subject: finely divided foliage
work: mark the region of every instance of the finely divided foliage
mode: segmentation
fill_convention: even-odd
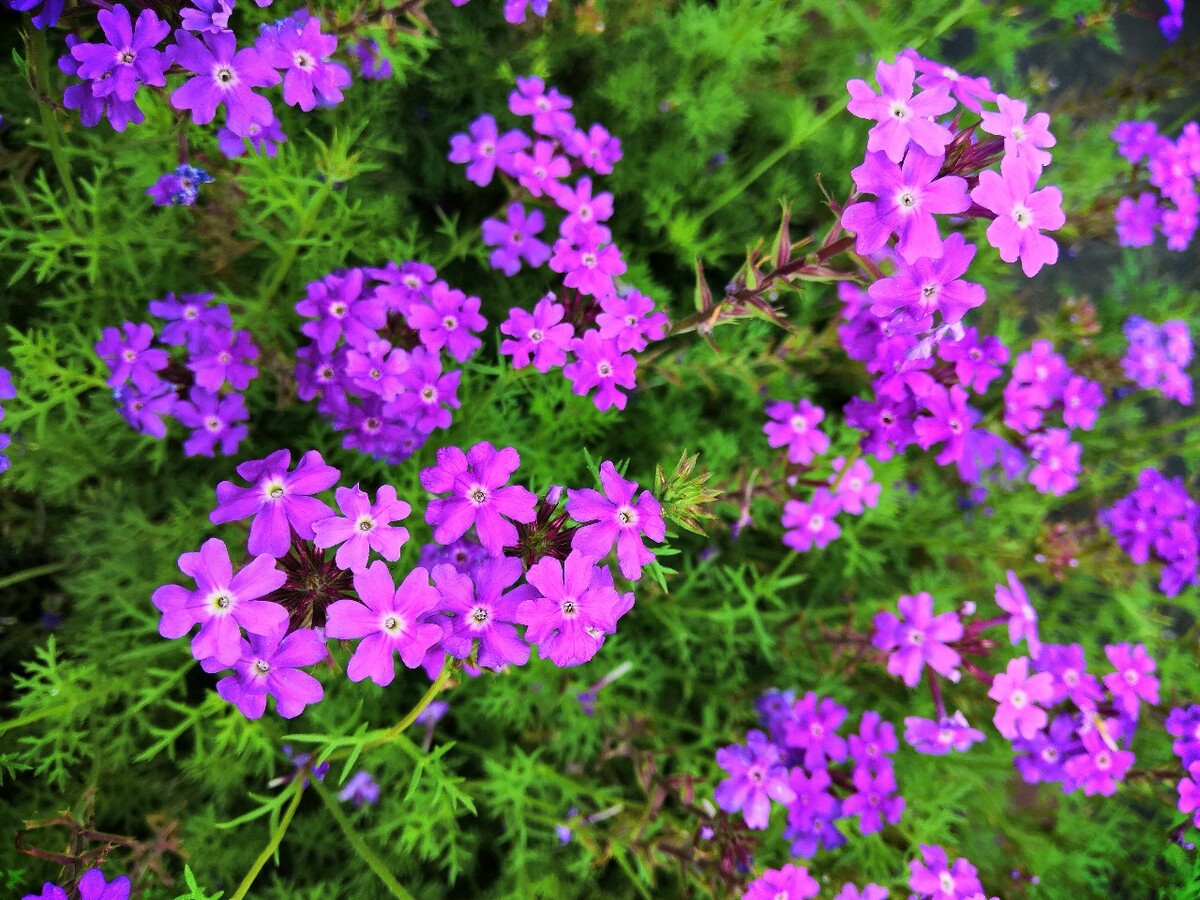
[[[181,0],[162,4],[1,0],[6,23],[0,138],[0,307],[7,340],[0,348],[0,650],[14,675],[0,687],[0,781],[13,811],[0,880],[23,900],[254,897],[745,897],[754,900],[969,900],[1194,895],[1200,806],[1200,703],[1195,644],[1200,525],[1191,371],[1196,272],[1169,262],[1192,249],[1200,215],[1200,126],[1195,121],[1193,12],[1174,0],[1144,22],[1097,0],[1021,4],[781,4],[767,0],[412,0],[375,7],[341,0],[281,9],[282,0]],[[1025,50],[1047,40],[1072,55],[1103,52],[1114,82],[1059,88]],[[1129,34],[1153,50],[1140,62],[1121,46]]]

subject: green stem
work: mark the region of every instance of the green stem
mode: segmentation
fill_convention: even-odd
[[[258,875],[278,849],[303,796],[305,785],[305,780],[302,774],[297,774],[292,786],[294,797],[282,817],[268,844],[256,859],[230,900],[244,900]]]
[[[458,661],[448,656],[439,675],[416,705],[397,723],[377,738],[362,745],[361,752],[366,752],[390,742],[396,737],[405,731],[430,704],[445,687],[456,670]],[[346,750],[326,757],[327,761],[334,761],[349,756],[350,751]]]
[[[331,185],[327,182],[322,184],[321,190],[311,202],[304,214],[299,228],[284,253],[277,262],[268,281],[260,293],[260,299],[267,301],[271,299],[283,283],[295,262],[299,252],[300,246],[309,235],[315,225],[321,210],[331,191]]]
[[[66,569],[68,564],[60,561],[26,569],[4,577],[0,579],[0,591],[22,582]]]
[[[33,79],[41,118],[51,156],[71,203],[73,221],[80,210],[82,205],[76,191],[68,161],[61,145],[58,124],[54,109],[48,104],[49,90],[49,55],[45,31],[36,28],[33,35]]]
[[[312,786],[325,804],[351,846],[363,861],[367,864],[383,883],[391,895],[402,900],[413,900],[412,895],[404,889],[362,837],[356,831],[337,801],[319,781],[313,781]]]

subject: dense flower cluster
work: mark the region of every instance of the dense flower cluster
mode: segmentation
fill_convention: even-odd
[[[166,322],[157,335],[151,324],[126,322],[120,328],[106,327],[94,350],[110,369],[108,381],[122,415],[136,431],[161,439],[167,436],[165,418],[173,416],[192,432],[183,444],[185,455],[213,456],[218,445],[224,455],[233,455],[248,432],[244,423],[249,417],[242,392],[257,375],[258,348],[245,330],[234,330],[231,312],[226,304],[213,303],[213,294],[168,294],[164,299],[149,301],[149,313]],[[172,359],[171,348],[183,348],[183,359]]]
[[[525,265],[535,269],[548,263],[550,269],[563,274],[562,297],[552,291],[541,298],[531,312],[515,307],[500,327],[507,337],[500,349],[519,368],[533,363],[542,374],[560,366],[578,396],[593,392],[597,409],[625,408],[627,391],[636,386],[634,353],[666,335],[667,314],[654,311],[654,301],[635,290],[620,287],[616,280],[627,268],[606,221],[613,215],[612,194],[596,190],[590,173],[569,184],[567,179],[586,170],[598,176],[609,174],[622,155],[620,141],[597,123],[583,130],[569,111],[574,102],[535,76],[517,78],[517,89],[509,95],[509,110],[516,116],[531,117],[532,136],[519,128],[500,133],[495,117],[485,113],[471,123],[468,132],[453,135],[449,160],[466,165],[467,179],[482,187],[490,184],[497,173],[514,181],[517,198],[506,204],[503,218],[488,218],[482,224],[482,239],[492,250],[489,263],[511,277]],[[538,239],[547,224],[542,209],[527,210],[522,199],[551,201],[562,215],[553,245]]]
[[[1192,358],[1193,346],[1188,324],[1181,320],[1166,321],[1159,326],[1139,316],[1131,315],[1124,324],[1123,331],[1129,343],[1121,364],[1126,376],[1142,388],[1160,391],[1164,396],[1189,406],[1193,399],[1192,380],[1185,370]]]
[[[65,888],[48,882],[44,884],[41,892],[37,894],[26,894],[21,900],[69,900],[69,897],[77,897],[81,900],[128,900],[132,885],[128,876],[120,876],[111,881],[106,880],[101,869],[93,868],[83,873],[75,886],[75,891],[69,894]]]
[[[391,261],[384,267],[340,270],[308,284],[305,299],[296,304],[296,312],[308,318],[300,330],[311,341],[297,349],[296,377],[301,400],[317,399],[317,408],[340,431],[347,432],[342,445],[393,463],[403,461],[423,445],[433,431],[450,427],[452,410],[461,406],[457,393],[462,371],[443,366],[443,353],[456,363],[465,362],[483,343],[476,335],[486,327],[486,320],[479,314],[480,300],[439,281],[432,266],[413,261],[398,265]]]
[[[1152,555],[1165,563],[1160,580],[1160,589],[1168,596],[1175,596],[1187,586],[1196,584],[1200,541],[1197,531],[1200,520],[1200,506],[1189,496],[1180,477],[1169,479],[1153,468],[1146,468],[1138,476],[1138,487],[1101,514],[1101,521],[1114,536],[1119,546],[1139,565],[1145,565]]]
[[[664,540],[665,530],[658,502],[605,461],[600,470],[602,490],[568,490],[564,514],[556,515],[562,489],[541,501],[526,488],[508,483],[521,462],[515,450],[480,443],[469,449],[441,448],[435,465],[422,471],[421,484],[435,496],[424,513],[436,541],[398,583],[385,561],[397,561],[410,533],[399,525],[412,511],[389,484],[379,488],[374,502],[359,486],[336,488],[337,513],[317,496],[336,486],[341,473],[310,450],[292,470],[287,449],[237,466],[244,486],[225,480],[216,487],[217,505],[209,517],[215,525],[251,519],[245,551],[253,558],[236,570],[227,544],[215,537],[179,559],[180,570],[195,581],[194,589],[171,583],[155,590],[152,600],[161,613],[160,634],[180,639],[199,626],[191,641],[191,651],[207,672],[233,671],[218,681],[217,692],[251,718],[262,717],[271,697],[280,716],[291,719],[324,696],[321,682],[304,670],[328,658],[327,638],[358,641],[345,669],[350,681],[370,680],[384,687],[395,679],[397,654],[406,668],[438,672],[448,656],[466,662],[474,671],[526,664],[533,648],[557,666],[577,666],[592,658],[634,603],[634,593],[619,590],[605,559],[615,547],[622,575],[635,580],[653,556],[643,539]],[[373,803],[369,778],[348,795]],[[463,543],[473,528],[479,543]]]
[[[1117,239],[1122,246],[1141,247],[1153,243],[1155,230],[1161,231],[1170,250],[1183,251],[1189,246],[1200,222],[1200,195],[1197,191],[1197,180],[1200,176],[1200,123],[1193,121],[1186,124],[1175,141],[1159,134],[1155,122],[1122,122],[1111,134],[1118,145],[1118,152],[1134,166],[1134,175],[1139,179],[1144,175],[1151,190],[1145,190],[1136,197],[1121,197],[1115,212]]]

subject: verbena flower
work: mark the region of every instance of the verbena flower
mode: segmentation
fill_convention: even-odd
[[[275,697],[276,712],[285,719],[295,718],[309,705],[320,701],[324,695],[320,681],[300,668],[318,663],[329,654],[324,639],[314,629],[301,629],[288,633],[282,628],[273,634],[265,635],[252,634],[249,639],[240,641],[241,654],[234,664],[235,674],[224,677],[217,684],[217,692],[224,699],[234,704],[249,719],[258,719],[265,713],[267,697]]]
[[[787,783],[795,797],[787,803],[787,826],[783,833],[784,838],[791,841],[791,851],[794,856],[812,857],[822,845],[826,849],[833,849],[846,843],[845,837],[836,827],[834,823],[842,814],[842,804],[829,792],[832,782],[827,769],[817,769],[809,776],[801,766],[795,766],[789,774]]]
[[[810,771],[824,768],[831,762],[841,762],[847,758],[847,740],[836,733],[846,717],[848,711],[829,697],[819,698],[811,691],[795,703],[791,715],[784,725],[784,742],[787,747],[803,751],[803,765]]]
[[[337,35],[320,33],[321,21],[314,16],[306,20],[299,30],[283,30],[272,45],[273,55],[271,62],[278,69],[283,70],[283,97],[285,103],[309,112],[317,105],[318,99],[325,105],[335,105],[343,99],[342,89],[351,83],[350,73],[343,64],[328,59],[337,47]]]
[[[507,175],[514,175],[516,171],[516,155],[531,145],[530,137],[515,128],[500,136],[494,117],[484,113],[469,125],[469,134],[460,133],[451,136],[451,149],[448,159],[453,163],[468,163],[466,173],[468,180],[481,187],[487,186],[491,181],[497,168]]]
[[[489,256],[489,264],[510,277],[518,273],[522,266],[522,259],[533,268],[541,267],[550,257],[551,253],[548,245],[535,237],[543,231],[545,222],[543,213],[538,208],[526,213],[523,203],[515,202],[506,207],[506,221],[490,218],[483,220],[481,232],[484,244],[495,248]]]
[[[229,31],[228,20],[233,11],[233,3],[228,0],[189,0],[191,5],[182,7],[180,11],[182,26],[185,30],[201,33],[217,33]]]
[[[277,558],[285,555],[291,543],[292,529],[304,540],[313,540],[312,522],[331,516],[332,510],[325,503],[312,496],[333,486],[340,476],[339,470],[326,464],[316,450],[305,453],[294,471],[288,472],[292,453],[284,448],[263,459],[243,462],[236,470],[240,477],[250,483],[250,487],[240,487],[229,481],[221,481],[216,488],[218,505],[209,516],[214,525],[252,517],[247,548],[252,555],[267,554]]]
[[[159,19],[154,11],[143,8],[134,24],[127,8],[119,3],[111,8],[98,10],[97,20],[108,43],[76,43],[71,49],[71,54],[79,63],[78,76],[93,81],[91,88],[97,97],[112,95],[124,102],[132,101],[140,84],[162,87],[166,84],[165,73],[172,63],[173,50],[161,51],[154,48],[170,33],[170,24]]]
[[[348,781],[338,794],[338,798],[344,802],[352,802],[356,808],[377,803],[380,796],[380,787],[366,770],[358,770]]]
[[[1049,130],[1049,115],[1043,112],[1036,113],[1026,120],[1028,106],[1024,103],[1001,94],[995,99],[999,112],[981,111],[981,130],[1003,138],[1005,154],[1033,165],[1039,170],[1050,164],[1051,154],[1042,149],[1056,145],[1056,140]]]
[[[346,668],[348,679],[356,682],[369,678],[379,686],[387,686],[395,677],[394,655],[398,652],[404,665],[411,669],[421,665],[427,651],[442,638],[442,630],[438,625],[425,623],[420,619],[438,608],[439,593],[429,582],[429,572],[421,566],[413,569],[397,589],[386,563],[378,559],[363,571],[354,574],[354,584],[359,600],[340,600],[330,605],[327,611],[326,636],[340,639],[361,639]]]
[[[808,874],[807,868],[786,863],[781,869],[767,869],[759,877],[748,883],[742,896],[743,900],[807,900],[818,895],[820,888],[818,882]]]
[[[910,265],[901,265],[892,276],[875,281],[867,290],[873,302],[871,312],[889,322],[893,334],[917,334],[934,328],[934,313],[939,313],[946,324],[958,323],[967,311],[982,305],[986,298],[983,286],[960,279],[968,269],[977,249],[956,232],[950,235],[942,244],[942,250],[936,259],[919,258]]]
[[[1011,643],[1014,647],[1023,639],[1027,642],[1030,657],[1037,660],[1041,646],[1037,631],[1037,614],[1029,600],[1024,588],[1020,581],[1012,570],[1006,570],[1007,586],[995,585],[995,601],[1000,608],[1009,614],[1008,631]]]
[[[716,750],[716,761],[730,776],[718,784],[714,792],[714,799],[721,810],[728,813],[741,811],[747,827],[753,829],[765,829],[769,823],[771,800],[789,805],[796,797],[788,781],[788,771],[781,761],[779,748],[772,744],[761,731],[752,730],[747,733],[745,745],[730,745]]]
[[[893,824],[899,821],[906,806],[904,798],[896,794],[897,786],[891,767],[875,772],[861,767],[854,770],[853,777],[854,792],[842,802],[843,815],[855,815],[859,817],[859,829],[865,835],[882,831],[885,822]]]
[[[552,293],[548,293],[539,300],[531,313],[519,308],[510,309],[509,318],[500,325],[500,331],[511,338],[501,341],[500,353],[513,356],[513,368],[522,368],[532,363],[539,372],[546,373],[552,368],[564,365],[574,337],[574,328],[571,323],[563,321],[565,310]]]
[[[1141,700],[1156,706],[1159,701],[1159,680],[1151,675],[1156,669],[1156,664],[1143,645],[1116,644],[1105,647],[1105,653],[1116,671],[1103,676],[1103,682],[1112,694],[1114,703],[1132,717],[1137,717]]]
[[[78,900],[129,900],[131,887],[130,879],[126,876],[120,876],[108,882],[99,868],[92,868],[83,873],[77,884],[77,894]],[[69,900],[67,891],[47,881],[39,894],[26,894],[21,900]]]
[[[193,386],[186,401],[179,401],[172,412],[184,426],[193,429],[193,433],[186,439],[183,446],[185,455],[189,456],[200,455],[212,457],[219,442],[223,455],[234,456],[241,441],[247,436],[248,430],[246,426],[238,423],[246,421],[249,417],[243,395],[236,393],[220,395],[198,386]]]
[[[611,461],[603,461],[598,472],[604,493],[591,489],[568,490],[566,508],[571,517],[583,525],[573,535],[572,548],[596,559],[604,559],[615,545],[622,574],[631,581],[640,578],[643,566],[654,561],[654,554],[644,546],[643,535],[656,542],[665,541],[665,527],[660,504],[648,490],[637,495],[638,486],[636,482],[622,478]]]
[[[830,443],[828,436],[817,427],[825,417],[825,411],[802,398],[798,403],[779,401],[768,403],[766,413],[771,420],[762,427],[768,438],[768,445],[772,447],[787,446],[787,455],[790,462],[802,465],[809,465],[816,455],[824,454],[828,450]]]
[[[249,333],[244,330],[233,331],[228,329],[206,328],[187,365],[195,375],[195,384],[212,391],[219,391],[227,381],[235,390],[245,390],[258,373],[258,368],[251,363],[261,355],[259,349],[253,342]]]
[[[887,889],[873,883],[869,883],[860,889],[854,884],[846,883],[838,894],[834,896],[833,900],[887,900],[889,895]]]
[[[156,206],[168,206],[175,205],[190,206],[194,204],[199,194],[199,186],[213,182],[214,178],[201,168],[186,164],[182,164],[173,171],[164,174],[145,192],[153,199]]]
[[[446,348],[453,358],[459,362],[466,361],[482,344],[482,340],[473,334],[487,328],[487,321],[479,312],[481,302],[478,297],[468,296],[459,290],[451,288],[444,282],[438,281],[431,287],[427,300],[412,304],[406,318],[409,326],[419,331],[421,342],[429,350],[436,351]]]
[[[619,411],[625,408],[628,398],[619,390],[636,388],[636,360],[631,356],[621,353],[615,340],[603,340],[597,330],[593,329],[574,339],[571,348],[576,357],[575,361],[564,366],[563,373],[572,382],[574,394],[582,396],[594,389],[598,389],[593,400],[598,410],[605,411],[615,406]]]
[[[799,552],[804,552],[814,547],[823,548],[840,535],[841,530],[834,518],[841,508],[839,499],[826,488],[817,488],[809,502],[789,500],[785,503],[781,523],[784,528],[783,543]]]
[[[130,380],[138,388],[144,391],[155,386],[161,381],[157,373],[167,367],[169,360],[167,351],[150,347],[155,335],[153,329],[149,324],[125,322],[120,329],[109,327],[103,330],[101,340],[94,345],[95,352],[110,367],[110,375],[106,383],[112,387],[118,387]]]
[[[949,612],[933,616],[933,597],[925,591],[914,595],[902,595],[897,602],[900,617],[886,611],[878,612],[874,618],[875,631],[871,643],[879,649],[892,651],[887,662],[887,671],[899,677],[910,687],[914,687],[920,680],[923,667],[927,664],[936,672],[956,682],[959,677],[957,668],[961,661],[960,654],[946,645],[961,638],[965,632],[956,612]]]
[[[904,738],[907,743],[920,753],[931,755],[943,755],[952,751],[965,752],[977,742],[984,740],[985,736],[983,732],[969,726],[962,712],[958,711],[952,716],[947,716],[938,721],[916,717],[906,717],[904,721],[906,728]]]
[[[177,47],[175,61],[196,75],[171,93],[171,104],[177,109],[190,111],[194,122],[202,126],[213,120],[217,107],[226,106],[226,125],[234,134],[247,135],[252,121],[262,125],[275,119],[268,99],[254,92],[252,88],[273,86],[280,82],[280,76],[261,53],[253,48],[236,49],[236,36],[231,32],[206,34],[199,38],[184,30],[177,30],[175,36]]]
[[[868,152],[883,152],[892,162],[899,163],[911,142],[930,155],[939,155],[954,137],[950,130],[934,121],[935,117],[951,110],[955,103],[941,86],[914,95],[915,70],[912,60],[900,55],[891,66],[880,59],[874,72],[881,91],[877,95],[862,79],[851,79],[846,86],[852,98],[846,109],[856,116],[877,121],[868,136]]]
[[[623,295],[611,295],[600,298],[601,311],[595,320],[601,337],[606,340],[615,339],[618,347],[622,352],[645,350],[649,341],[661,340],[665,336],[669,321],[666,312],[654,312],[654,301],[634,289]]]
[[[909,886],[919,897],[934,900],[969,900],[983,891],[977,876],[977,869],[965,858],[956,859],[952,865],[948,861],[946,851],[941,846],[920,844],[919,848],[923,859],[909,861],[911,873]]]
[[[1020,259],[1024,274],[1032,278],[1044,265],[1053,264],[1058,260],[1058,245],[1054,240],[1041,232],[1058,230],[1066,223],[1062,208],[1062,193],[1057,187],[1052,186],[1034,191],[1039,172],[1027,163],[1007,155],[1002,161],[1000,174],[990,169],[980,172],[978,185],[971,191],[971,200],[997,216],[987,229],[988,243],[999,250],[1003,262],[1012,263]]]
[[[467,659],[475,650],[479,667],[498,670],[506,665],[524,665],[530,657],[530,647],[517,633],[517,611],[522,602],[537,597],[537,590],[529,584],[516,585],[524,573],[520,560],[509,557],[484,559],[475,566],[471,575],[460,573],[453,566],[442,564],[433,569],[433,580],[440,594],[439,611],[450,618],[439,620],[445,632],[440,641],[447,654],[459,659]]]
[[[614,166],[622,157],[621,143],[619,138],[612,136],[601,124],[593,124],[586,133],[580,129],[575,129],[568,133],[564,141],[564,148],[567,153],[577,158],[588,168],[599,174],[611,174]]]
[[[517,89],[510,93],[508,101],[510,111],[519,116],[531,116],[534,131],[540,134],[552,137],[568,132],[574,125],[574,117],[565,111],[572,106],[571,98],[564,96],[554,87],[547,89],[543,80],[537,76],[517,77],[516,82]]]
[[[1001,735],[1010,740],[1020,736],[1028,740],[1047,724],[1048,714],[1037,704],[1048,704],[1053,693],[1051,676],[1047,673],[1029,674],[1029,657],[1019,657],[1008,662],[1006,672],[997,674],[987,695],[999,703],[993,721]]]
[[[159,342],[173,346],[186,345],[194,349],[202,339],[205,327],[232,330],[232,319],[228,306],[224,304],[212,304],[214,293],[181,294],[177,299],[175,293],[169,293],[161,300],[151,300],[148,307],[151,314],[168,322],[160,331]]]
[[[877,504],[882,488],[880,484],[871,480],[873,475],[872,469],[865,459],[860,458],[856,460],[843,472],[845,457],[836,457],[830,462],[834,473],[830,476],[829,483],[842,511],[855,515],[862,515],[866,508],[874,508]]]
[[[383,484],[377,491],[376,502],[372,504],[368,495],[356,485],[352,488],[339,487],[335,492],[335,500],[343,515],[313,520],[314,545],[320,548],[339,547],[334,559],[340,568],[358,572],[365,571],[371,549],[390,562],[398,560],[402,549],[409,537],[408,529],[391,523],[407,518],[411,511],[411,505],[397,498],[395,487]]]
[[[276,156],[279,144],[288,140],[276,118],[267,123],[251,122],[245,135],[239,135],[226,126],[219,129],[216,135],[220,151],[228,158],[237,158],[245,154],[248,146],[254,153],[271,158]]]

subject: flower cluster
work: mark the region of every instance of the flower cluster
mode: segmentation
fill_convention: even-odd
[[[66,900],[70,897],[77,897],[81,900],[129,900],[132,885],[128,876],[120,876],[110,881],[106,880],[101,869],[95,868],[86,871],[79,878],[74,891],[69,894],[63,887],[47,882],[38,894],[25,894],[21,900]]]
[[[338,46],[337,35],[321,32],[322,22],[303,8],[270,25],[264,25],[251,45],[239,48],[239,39],[228,23],[234,6],[225,0],[213,0],[182,9],[182,27],[174,31],[173,42],[165,43],[172,28],[151,9],[142,9],[135,22],[126,6],[117,4],[96,14],[103,41],[83,42],[73,35],[68,38],[69,53],[58,61],[63,72],[81,80],[65,89],[64,106],[79,110],[84,126],[92,127],[105,117],[118,132],[145,119],[136,99],[140,88],[166,88],[168,72],[178,69],[191,74],[170,92],[170,105],[189,114],[196,125],[212,123],[218,109],[224,106],[225,120],[217,135],[220,149],[230,157],[246,153],[247,141],[254,151],[273,155],[276,145],[285,139],[269,99],[257,90],[282,84],[283,103],[306,111],[338,104],[351,79],[348,67],[332,58]],[[160,179],[153,196],[160,194],[190,196]],[[360,40],[357,51],[359,57],[374,57],[369,47]],[[189,200],[172,199],[175,204],[195,201],[194,189]]]
[[[1196,584],[1200,543],[1197,528],[1200,523],[1200,506],[1189,496],[1180,477],[1169,479],[1153,468],[1146,468],[1139,475],[1137,488],[1101,513],[1100,520],[1114,536],[1119,545],[1137,565],[1146,565],[1152,554],[1165,564],[1160,579],[1160,589],[1168,596],[1175,596],[1187,586]]]
[[[149,301],[149,313],[166,322],[157,336],[151,324],[126,322],[120,328],[106,327],[94,350],[111,371],[106,384],[114,389],[114,397],[123,416],[136,431],[161,439],[168,433],[164,417],[173,416],[192,431],[184,443],[184,454],[214,456],[217,445],[225,455],[233,455],[248,432],[244,423],[249,417],[242,393],[259,372],[254,363],[260,353],[247,331],[234,329],[230,309],[224,304],[212,304],[213,294],[201,294],[167,295],[164,299]],[[183,347],[183,360],[172,360],[170,348]]]
[[[1123,331],[1129,343],[1121,364],[1126,376],[1143,389],[1158,390],[1166,397],[1190,406],[1193,399],[1192,381],[1185,371],[1192,358],[1193,350],[1189,327],[1185,321],[1173,320],[1157,325],[1137,315],[1130,315],[1124,324]]]
[[[1126,196],[1119,201],[1115,213],[1117,238],[1122,246],[1141,247],[1153,244],[1155,228],[1162,232],[1169,250],[1184,251],[1190,244],[1200,221],[1200,196],[1197,192],[1197,180],[1200,176],[1200,123],[1193,121],[1184,126],[1178,138],[1174,140],[1159,134],[1155,122],[1122,122],[1111,134],[1120,154],[1133,164],[1135,178],[1145,177],[1151,190],[1145,190],[1136,197]]]
[[[210,183],[215,179],[203,169],[186,164],[182,164],[173,171],[162,175],[146,192],[157,206],[182,205],[189,206],[194,205],[199,193],[200,185]]]
[[[11,374],[7,369],[0,367],[0,400],[8,400],[16,397],[16,391],[12,381]],[[0,433],[0,474],[10,467],[10,460],[4,452],[8,447],[11,441],[11,436],[7,433]],[[0,406],[0,421],[4,420],[5,412],[3,406]]]
[[[296,376],[301,400],[317,399],[317,408],[340,431],[346,431],[342,446],[397,464],[421,447],[433,431],[451,426],[451,410],[461,406],[457,395],[461,370],[443,370],[443,350],[454,362],[464,362],[483,344],[476,335],[486,327],[478,297],[468,296],[439,279],[431,266],[415,261],[398,265],[391,261],[384,268],[357,268],[334,272],[308,284],[305,299],[296,304],[296,311],[307,318],[300,331],[311,340],[297,350]]]
[[[545,17],[551,0],[504,0],[504,19],[512,25],[525,23],[527,10],[531,10],[537,17]],[[451,0],[452,4],[457,7],[465,6],[471,0]]]
[[[900,819],[906,803],[899,794],[890,757],[899,747],[893,726],[873,711],[864,712],[857,732],[844,737],[837,733],[847,716],[846,708],[811,691],[797,701],[793,692],[770,691],[757,703],[764,732],[751,730],[744,745],[727,746],[717,750],[716,761],[728,775],[714,790],[715,803],[726,813],[741,812],[748,829],[765,829],[769,822],[772,800],[786,808],[787,824],[783,834],[790,842],[794,857],[812,857],[820,847],[831,849],[846,843],[846,836],[835,826],[839,820],[857,817],[860,832],[869,835]],[[845,764],[849,771],[834,767]]]
[[[1191,815],[1193,824],[1200,828],[1200,705],[1193,705],[1172,709],[1168,715],[1165,725],[1167,733],[1173,737],[1172,751],[1179,760],[1186,775],[1177,783],[1177,791],[1179,795],[1178,808],[1180,812]]]
[[[397,654],[406,668],[439,671],[448,656],[465,662],[475,670],[526,664],[535,645],[540,657],[560,666],[580,665],[593,657],[634,602],[633,592],[621,592],[604,560],[615,546],[622,575],[636,580],[653,556],[643,539],[664,540],[665,528],[657,500],[619,475],[610,461],[600,467],[603,493],[589,489],[567,491],[565,513],[555,516],[562,490],[542,502],[526,488],[508,483],[520,464],[516,450],[480,443],[466,451],[450,446],[439,451],[436,465],[421,471],[421,484],[437,497],[425,509],[437,545],[422,552],[423,564],[408,571],[398,585],[386,561],[397,562],[410,533],[399,525],[412,511],[389,484],[379,488],[374,501],[358,486],[336,488],[337,513],[317,496],[335,486],[341,473],[310,450],[293,470],[287,449],[237,466],[245,485],[221,481],[211,522],[221,524],[250,519],[246,548],[251,559],[236,571],[227,545],[215,537],[179,559],[180,570],[195,581],[194,589],[171,583],[155,590],[152,600],[161,613],[160,634],[179,639],[199,626],[191,641],[191,651],[207,672],[233,671],[218,682],[217,692],[251,718],[262,717],[272,696],[279,715],[290,719],[324,697],[321,682],[303,669],[328,659],[327,638],[358,641],[346,667],[347,678],[386,686],[395,679]],[[464,540],[472,528],[479,539],[472,554]]]
[[[495,117],[485,113],[470,124],[469,132],[452,135],[449,160],[467,165],[466,178],[481,187],[490,184],[497,172],[516,183],[517,198],[506,204],[503,218],[487,218],[482,225],[483,242],[492,248],[490,265],[513,277],[525,264],[535,269],[545,264],[563,275],[562,299],[552,291],[541,298],[532,312],[515,307],[500,328],[510,339],[501,343],[501,353],[512,356],[517,369],[533,363],[542,374],[560,366],[579,396],[595,391],[594,401],[598,409],[625,408],[625,391],[636,387],[634,353],[666,335],[667,314],[654,311],[654,301],[635,290],[619,288],[615,279],[627,269],[606,222],[613,214],[612,193],[595,191],[591,173],[570,184],[566,180],[585,169],[596,175],[610,174],[622,155],[619,141],[598,123],[584,131],[569,111],[574,102],[535,76],[517,78],[517,89],[509,95],[509,109],[514,115],[531,117],[532,136],[519,128],[500,133]],[[561,214],[557,238],[552,246],[538,238],[547,223],[542,209],[527,210],[523,199],[555,207]]]

